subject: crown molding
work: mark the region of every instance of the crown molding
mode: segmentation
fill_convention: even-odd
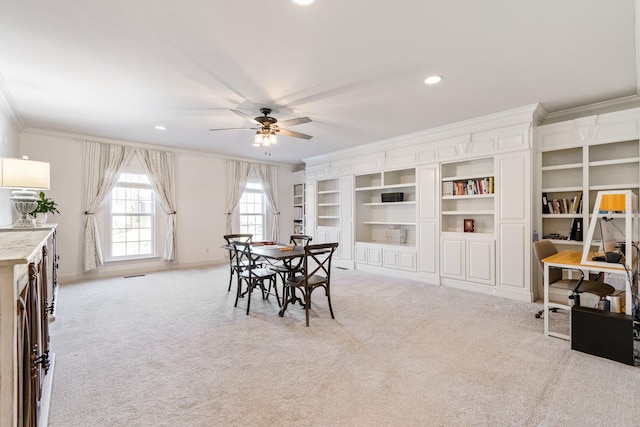
[[[390,146],[409,146],[439,139],[448,139],[467,134],[482,132],[521,123],[528,123],[535,124],[545,118],[546,110],[538,103],[489,114],[431,128],[386,139],[363,144],[337,151],[303,159],[307,167],[319,163],[357,157],[367,152],[385,151]]]
[[[13,122],[17,128],[18,132],[23,131],[26,127],[25,123],[20,114],[7,87],[1,74],[0,76],[0,105]]]
[[[236,160],[254,164],[265,164],[292,169],[296,166],[285,163],[262,161],[239,157],[227,156],[218,154],[180,148],[173,146],[167,146],[108,138],[50,130],[27,127],[23,129],[24,134],[39,135],[67,139],[83,142],[87,141],[145,149],[172,153],[178,155],[190,155],[200,157],[216,158],[226,160]]]
[[[548,113],[543,123],[543,124],[547,124],[576,119],[577,118],[614,112],[626,110],[640,107],[640,96],[636,95],[629,96],[601,102],[564,110],[551,113]]]

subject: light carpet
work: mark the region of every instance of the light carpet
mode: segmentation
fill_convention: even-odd
[[[636,426],[640,424],[640,372],[637,368],[571,350],[568,341],[544,337],[542,320],[533,317],[541,305],[354,271],[335,270],[331,291],[336,320],[331,319],[322,290],[315,293],[309,328],[304,325],[304,310],[295,304],[281,319],[274,297],[265,302],[255,292],[249,316],[245,315],[246,299],[234,308],[234,291],[227,293],[228,266],[205,269],[161,272],[139,277],[106,279],[60,286],[56,319],[51,326],[52,350],[56,355],[50,422],[51,427],[122,426],[517,426],[596,425]]]

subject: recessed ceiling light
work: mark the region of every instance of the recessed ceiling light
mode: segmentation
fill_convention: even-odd
[[[166,127],[161,125],[157,125],[156,124],[155,129],[160,130],[164,130],[162,131],[166,130]]]
[[[430,85],[439,83],[442,79],[442,76],[437,75],[433,75],[426,78],[424,81],[425,84],[429,84]]]
[[[307,6],[313,3],[316,0],[293,0],[293,2],[299,5],[303,6]]]

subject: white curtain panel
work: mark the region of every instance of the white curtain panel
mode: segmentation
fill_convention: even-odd
[[[244,191],[248,179],[250,168],[250,164],[246,162],[241,162],[233,160],[227,160],[227,175],[228,179],[226,205],[225,204],[226,226],[227,234],[232,234],[232,214],[238,205]]]
[[[136,149],[137,152],[150,177],[152,185],[163,209],[168,216],[167,227],[165,234],[165,242],[163,254],[163,260],[172,262],[175,261],[176,241],[176,214],[175,191],[175,153],[156,151],[141,149]]]
[[[95,269],[104,264],[100,245],[99,233],[95,214],[112,190],[119,176],[136,151],[129,147],[85,141],[85,185],[84,234],[84,272]]]
[[[277,186],[277,167],[262,164],[258,164],[253,166],[258,177],[261,182],[270,207],[273,214],[272,233],[271,241],[278,242],[279,232],[279,217],[280,213],[277,204],[278,197]]]

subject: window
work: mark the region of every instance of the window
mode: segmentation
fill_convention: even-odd
[[[264,192],[261,184],[248,182],[246,186],[239,204],[240,224],[240,233],[244,233],[253,234],[253,240],[265,240],[265,223],[266,213]]]
[[[133,173],[122,173],[111,194],[110,207],[110,232],[109,259],[126,259],[155,256],[155,201],[154,192],[148,178],[145,174]]]

